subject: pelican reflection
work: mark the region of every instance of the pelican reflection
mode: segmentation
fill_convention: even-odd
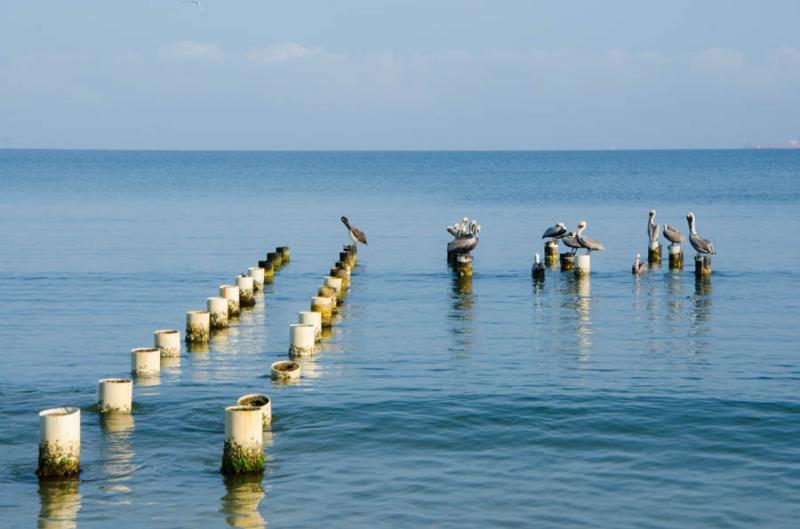
[[[266,527],[266,522],[258,510],[260,502],[265,496],[262,481],[263,475],[234,476],[225,478],[226,493],[221,499],[221,507],[220,512],[224,514],[227,524],[232,527],[247,529],[262,529]]]
[[[39,480],[38,493],[40,500],[40,508],[37,525],[38,529],[68,529],[77,528],[77,517],[81,507],[81,496],[79,490],[80,481],[76,479],[68,480]]]

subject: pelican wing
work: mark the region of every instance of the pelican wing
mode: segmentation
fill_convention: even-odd
[[[542,236],[542,239],[549,238],[559,238],[564,236],[567,232],[566,228],[557,224],[546,229]]]
[[[464,237],[458,238],[447,244],[447,252],[450,253],[463,254],[471,252],[478,244],[478,238],[473,236],[468,236]]]
[[[455,226],[449,226],[445,229],[454,237],[458,237],[460,232],[459,227]]]
[[[568,247],[574,249],[578,249],[583,248],[578,242],[573,232],[567,234],[561,239],[564,244]]]
[[[577,239],[582,248],[593,251],[605,251],[603,244],[596,240],[589,238],[578,236]]]
[[[648,226],[648,233],[649,241],[652,242],[656,242],[658,239],[659,224],[649,223]]]
[[[367,245],[367,238],[363,231],[357,228],[353,227],[351,230],[351,232],[354,238],[359,242],[365,245]]]
[[[685,242],[684,236],[675,228],[670,225],[666,224],[664,226],[663,233],[664,237],[672,243],[677,244]]]
[[[707,254],[714,254],[716,253],[712,243],[708,240],[696,234],[690,234],[690,242],[694,249],[700,253]]]

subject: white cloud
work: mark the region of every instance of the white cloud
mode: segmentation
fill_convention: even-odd
[[[161,48],[160,54],[163,59],[170,60],[186,60],[215,61],[224,58],[225,54],[216,44],[212,43],[207,44],[190,41],[180,41]]]
[[[721,48],[707,48],[694,54],[694,64],[701,69],[713,71],[729,71],[741,68],[746,63],[744,54],[736,50]]]
[[[262,63],[278,63],[301,59],[311,56],[321,54],[323,49],[314,47],[308,47],[295,43],[284,43],[282,44],[254,49],[246,54],[246,59],[253,62]]]

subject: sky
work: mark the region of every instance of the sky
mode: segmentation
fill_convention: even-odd
[[[733,148],[756,144],[783,145],[800,138],[800,3],[796,0],[745,1],[731,0],[610,1],[466,0],[201,0],[203,9],[179,0],[0,0],[0,147],[135,149],[556,149]]]

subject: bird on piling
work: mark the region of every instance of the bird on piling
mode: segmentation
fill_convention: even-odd
[[[716,254],[713,244],[708,240],[697,234],[695,224],[695,218],[694,213],[690,212],[687,215],[687,220],[690,231],[690,243],[699,254]]]
[[[583,231],[587,225],[586,221],[581,221],[578,225],[578,229],[575,237],[580,247],[587,250],[587,255],[591,254],[592,251],[604,251],[605,249],[602,243],[596,240],[581,236]]]
[[[655,223],[656,210],[652,208],[649,212],[648,231],[648,235],[650,243],[654,243],[658,241],[658,237],[659,225]]]
[[[683,235],[675,228],[668,224],[665,224],[663,230],[663,236],[671,243],[670,246],[674,244],[678,244],[685,243],[686,241]]]
[[[477,245],[479,241],[480,226],[476,223],[470,226],[468,235],[457,237],[447,245],[447,254],[469,254]]]
[[[454,237],[458,237],[458,236],[460,232],[460,227],[457,223],[453,225],[449,226],[445,229]]]
[[[363,231],[355,227],[351,226],[347,217],[343,216],[341,218],[342,222],[348,230],[350,237],[354,244],[361,243],[367,246],[367,238]]]
[[[582,248],[578,242],[576,238],[576,231],[571,231],[562,236],[561,240],[566,246],[572,250],[570,253],[574,255],[577,251],[577,250]]]
[[[545,266],[543,262],[541,262],[539,253],[535,253],[535,261],[532,270],[532,275],[539,277],[543,276],[545,272]]]
[[[632,267],[632,274],[636,275],[640,275],[647,271],[647,264],[641,261],[641,256],[637,252],[635,261]]]
[[[546,229],[542,236],[542,239],[551,238],[554,242],[558,239],[564,237],[567,233],[567,229],[565,223],[558,223]]]

